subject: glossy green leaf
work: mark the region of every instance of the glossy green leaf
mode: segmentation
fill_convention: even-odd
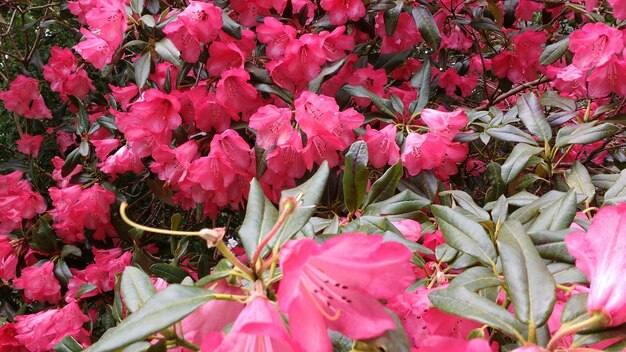
[[[421,5],[417,5],[412,9],[411,13],[419,31],[421,35],[424,40],[431,48],[435,50],[439,49],[441,42],[441,37],[436,23],[430,11],[425,7]]]
[[[487,288],[500,286],[502,282],[499,278],[495,276],[492,270],[488,268],[479,266],[470,268],[464,271],[453,279],[449,286],[450,288],[461,286],[473,291],[475,291]]]
[[[236,39],[242,39],[242,31],[243,27],[238,23],[236,22],[225,13],[222,13],[222,30],[227,34],[232,37]]]
[[[367,167],[368,161],[368,153],[367,144],[361,140],[351,145],[345,157],[345,164],[342,183],[344,200],[347,210],[354,213],[359,207],[364,198],[368,182],[369,171]]]
[[[121,281],[121,286],[120,286],[124,302],[129,311],[133,313],[140,309],[150,298],[156,294],[156,289],[149,276],[140,269],[128,265],[124,270]]]
[[[155,263],[150,268],[152,274],[161,278],[170,283],[179,283],[183,281],[189,274],[184,270],[172,264],[162,263]]]
[[[171,326],[185,317],[202,305],[212,299],[212,292],[194,287],[173,284],[169,286],[152,297],[136,312],[130,315],[118,325],[110,330],[85,351],[90,352],[101,352],[114,351],[135,342],[140,341],[151,335]]]
[[[566,181],[569,186],[574,189],[577,193],[582,194],[586,196],[588,200],[591,200],[595,194],[595,187],[592,182],[591,177],[588,171],[584,165],[578,161],[575,161],[566,177]]]
[[[349,57],[347,56],[344,58],[329,64],[323,68],[317,76],[309,82],[307,89],[312,92],[318,93],[325,78],[338,72],[343,66]]]
[[[517,143],[524,143],[533,145],[537,146],[537,142],[533,139],[531,135],[514,126],[510,125],[504,125],[506,126],[495,128],[490,128],[486,130],[486,133],[491,136],[500,140]]]
[[[431,204],[431,201],[425,198],[420,196],[409,190],[405,190],[400,193],[390,198],[383,201],[370,204],[364,211],[362,215],[367,215],[384,216],[390,219],[398,218],[399,219],[407,219],[414,218],[421,209]]]
[[[396,119],[396,113],[394,112],[390,102],[388,100],[381,97],[371,92],[365,88],[361,86],[355,86],[346,85],[342,89],[352,96],[365,98],[369,98],[372,102],[380,111],[382,113],[392,118]],[[403,112],[397,112],[402,116]]]
[[[514,180],[526,166],[531,156],[538,154],[543,150],[543,148],[531,146],[527,144],[521,143],[515,146],[502,166],[501,173],[503,181],[507,184]]]
[[[569,228],[576,214],[577,208],[577,199],[575,190],[570,190],[557,200],[554,202],[540,209],[540,213],[539,215],[529,228],[529,231],[550,230],[556,230]]]
[[[155,50],[158,55],[163,59],[177,66],[181,66],[182,63],[179,58],[180,56],[180,51],[176,47],[171,40],[165,38],[155,44]]]
[[[490,220],[489,213],[482,208],[477,205],[474,201],[470,195],[463,191],[457,190],[450,190],[448,191],[440,192],[439,194],[440,196],[451,195],[459,206],[464,209],[471,213],[476,217],[482,221],[486,221]]]
[[[567,52],[569,44],[569,38],[567,35],[565,38],[547,46],[543,51],[539,59],[539,63],[544,66],[550,65],[560,59]]]
[[[548,230],[534,231],[528,233],[536,248],[542,258],[555,261],[574,264],[575,258],[570,254],[564,242],[565,237],[573,230],[568,228],[569,229],[555,230]]]
[[[252,179],[248,197],[248,205],[246,208],[246,214],[238,233],[242,244],[248,257],[251,258],[262,240],[269,232],[274,225],[278,218],[278,211],[269,199],[265,195],[261,186],[256,179]]]
[[[552,135],[552,131],[551,127],[547,121],[542,108],[536,96],[532,93],[526,93],[519,97],[516,104],[518,111],[518,115],[524,124],[532,134],[538,137],[542,141],[547,141],[551,139]]]
[[[588,316],[587,304],[588,294],[586,293],[579,293],[571,296],[567,301],[561,315],[561,322],[564,324],[569,324],[574,323],[587,318]]]
[[[558,131],[555,143],[555,147],[560,148],[573,144],[589,144],[607,138],[616,134],[619,130],[618,126],[608,123],[601,123],[597,124],[593,123],[582,123],[582,124],[570,126],[565,126]]]
[[[497,242],[503,269],[505,282],[508,288],[509,297],[513,304],[516,315],[521,322],[538,327],[543,325],[549,317],[556,301],[556,285],[553,278],[521,223],[515,220],[506,220],[500,228]]]
[[[84,350],[82,346],[71,336],[67,335],[59,342],[53,346],[54,351],[59,352],[80,352]],[[7,348],[7,352],[9,351]]]
[[[401,161],[399,161],[388,169],[380,178],[375,181],[371,187],[364,205],[364,209],[370,204],[386,200],[394,194],[398,184],[404,173],[403,167]]]
[[[431,208],[433,214],[437,219],[439,225],[447,244],[456,249],[471,255],[487,266],[494,266],[497,257],[495,248],[488,235],[480,225],[446,206],[433,205]]]
[[[397,28],[398,21],[404,2],[403,0],[395,0],[394,3],[396,5],[384,11],[384,18],[385,30],[388,36],[392,36]]]
[[[152,61],[151,60],[151,56],[150,52],[146,52],[137,60],[133,63],[134,69],[134,75],[135,81],[138,87],[141,88],[144,86],[147,80],[150,73],[151,65]]]
[[[620,172],[619,176],[613,185],[605,192],[604,197],[604,203],[613,204],[626,201],[626,169]]]

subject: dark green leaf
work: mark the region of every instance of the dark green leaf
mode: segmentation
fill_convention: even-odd
[[[422,111],[426,106],[428,102],[430,97],[431,83],[431,65],[429,60],[426,60],[422,65],[418,71],[412,76],[411,81],[412,86],[418,89],[417,100],[414,109],[410,109],[411,115]]]
[[[503,181],[507,184],[513,181],[525,167],[531,156],[538,154],[543,150],[543,148],[531,146],[527,144],[522,143],[515,145],[504,164],[501,166],[501,173]]]
[[[570,190],[557,200],[544,207],[540,208],[540,214],[532,224],[528,231],[551,230],[556,230],[569,228],[576,214],[577,208],[576,209],[577,202],[576,193],[574,190]]]
[[[345,157],[345,164],[343,178],[342,182],[344,199],[346,207],[350,212],[355,212],[359,207],[365,195],[368,179],[369,172],[367,167],[368,161],[368,152],[367,145],[363,140],[353,143]]]
[[[574,295],[570,297],[562,311],[561,318],[561,322],[564,324],[575,322],[584,318],[588,317],[587,303],[588,295],[587,293],[580,293]]]
[[[458,250],[472,255],[482,263],[488,266],[495,266],[496,254],[495,248],[488,235],[482,227],[478,224],[448,207],[444,206],[432,205],[432,214],[437,218],[439,225],[447,244]]]
[[[429,10],[425,7],[421,5],[418,5],[412,9],[411,13],[422,37],[424,40],[431,48],[435,50],[439,49],[441,41],[441,37],[436,23],[432,15]]]
[[[140,309],[150,298],[156,294],[156,289],[149,276],[136,267],[129,266],[124,269],[121,281],[121,292],[127,308],[133,313]]]
[[[552,130],[543,113],[542,108],[536,96],[532,93],[527,93],[520,96],[517,101],[518,115],[524,124],[532,134],[538,137],[542,141],[549,141],[552,136]]]
[[[388,169],[379,179],[375,181],[370,189],[368,196],[364,204],[364,210],[370,204],[386,200],[394,194],[398,183],[404,173],[403,167],[400,160],[398,162]]]
[[[475,203],[470,195],[465,192],[458,190],[451,190],[447,191],[441,192],[439,194],[440,196],[451,195],[459,206],[469,212],[482,221],[488,221],[490,218],[489,213],[480,207]]]
[[[166,328],[179,321],[205,303],[212,299],[212,292],[203,289],[173,284],[169,286],[151,298],[136,312],[129,316],[117,326],[109,330],[94,344],[85,351],[91,352],[99,352],[112,351],[143,339]]]
[[[140,89],[144,86],[147,80],[150,73],[151,65],[152,61],[151,60],[151,56],[150,52],[146,52],[146,53],[142,55],[139,59],[134,62],[134,75],[135,81],[137,85]]]
[[[262,83],[257,83],[253,85],[258,91],[270,94],[273,94],[277,96],[287,103],[292,104],[293,102],[293,95],[288,91],[275,85],[273,85]]]
[[[504,125],[506,126],[495,128],[490,128],[486,130],[486,133],[491,136],[500,140],[511,142],[520,143],[525,143],[533,145],[537,145],[537,142],[533,139],[531,135],[514,126],[510,125]]]
[[[581,163],[579,161],[575,161],[570,171],[567,175],[566,180],[567,184],[572,188],[578,193],[587,196],[587,200],[591,200],[595,194],[595,187],[592,182],[591,177],[585,166]]]
[[[497,31],[497,32],[501,31],[500,27],[492,20],[489,18],[485,17],[482,17],[471,20],[470,25],[472,28],[481,29],[479,30]]]
[[[574,263],[575,259],[568,251],[564,241],[567,234],[573,230],[568,228],[569,229],[557,230],[550,230],[534,231],[528,233],[536,248],[542,258],[565,263]]]
[[[361,86],[355,86],[346,85],[342,89],[352,96],[360,97],[365,98],[369,98],[376,107],[384,114],[392,118],[396,119],[396,113],[394,112],[390,102],[388,100],[381,97],[371,92],[365,88]],[[402,116],[403,112],[397,112]]]
[[[538,327],[543,325],[548,319],[556,301],[556,286],[554,280],[521,223],[515,220],[506,220],[500,228],[497,242],[509,296],[514,306],[517,318],[524,323]]]
[[[53,346],[54,351],[59,352],[79,352],[83,351],[83,347],[71,336],[69,335],[65,337],[59,342]]]
[[[398,21],[404,2],[403,0],[394,0],[395,6],[389,9],[385,10],[384,15],[384,19],[385,29],[388,36],[392,36],[397,28]]]
[[[226,13],[222,13],[222,22],[223,20],[222,30],[227,34],[236,39],[242,39],[242,26],[229,17]]]
[[[103,127],[104,127],[108,130],[113,133],[113,132],[117,131],[117,127],[116,127],[114,118],[107,116],[103,116],[98,118],[97,117],[97,122]]]
[[[325,78],[338,72],[345,63],[348,58],[348,55],[344,58],[329,64],[321,70],[319,74],[312,80],[309,82],[307,90],[317,93],[319,90]]]
[[[544,66],[550,65],[558,60],[567,52],[569,44],[569,38],[567,35],[565,38],[559,41],[549,45],[545,48],[541,55],[539,59],[539,63]]]
[[[161,263],[157,263],[152,265],[150,269],[154,275],[159,277],[170,283],[179,283],[183,281],[189,274],[184,270],[176,266],[171,264]]]
[[[555,91],[545,91],[539,100],[541,104],[547,106],[556,107],[567,111],[572,112],[576,111],[576,103],[573,99],[564,97],[560,95]]]
[[[604,196],[604,203],[612,204],[626,201],[626,168],[620,172],[619,176],[615,182],[606,192]]]
[[[158,55],[163,59],[171,63],[176,66],[180,67],[182,63],[179,58],[180,52],[176,47],[171,40],[165,38],[155,44],[155,50]]]
[[[475,291],[487,288],[500,286],[502,283],[498,277],[496,277],[491,269],[484,267],[473,267],[464,271],[452,280],[449,286],[450,288],[461,286],[473,291]]]
[[[364,211],[363,215],[385,216],[390,219],[398,218],[399,219],[409,219],[417,217],[421,209],[431,203],[427,198],[422,197],[407,189],[396,195],[386,200],[370,204]]]
[[[64,245],[61,252],[61,258],[64,258],[70,255],[72,255],[76,257],[80,257],[82,253],[80,249],[77,247],[73,245]]]
[[[560,148],[573,144],[589,144],[612,136],[619,131],[618,127],[609,123],[601,123],[597,124],[593,123],[584,123],[574,126],[567,126],[562,128],[558,131],[555,143],[555,147]]]
[[[268,233],[278,218],[278,211],[271,202],[265,195],[259,183],[256,179],[252,179],[248,199],[248,205],[246,208],[246,214],[243,222],[239,230],[239,237],[248,257],[251,258],[262,240]]]

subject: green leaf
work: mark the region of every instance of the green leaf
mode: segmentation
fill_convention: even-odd
[[[556,107],[569,112],[573,112],[576,111],[576,103],[573,99],[564,97],[560,95],[555,91],[545,91],[539,100],[541,104],[547,106]]]
[[[488,135],[503,141],[519,143],[525,143],[533,145],[538,145],[531,135],[514,126],[510,125],[504,125],[506,126],[495,128],[490,128],[485,131]]]
[[[574,190],[570,190],[557,200],[540,209],[540,214],[528,229],[529,231],[548,230],[556,230],[569,228],[576,214],[577,208],[576,209],[577,201],[576,193]]]
[[[292,104],[293,102],[293,95],[288,91],[282,88],[272,84],[259,83],[255,83],[254,86],[258,91],[270,94],[273,94],[277,96],[287,103]]]
[[[37,231],[33,233],[33,237],[30,243],[31,248],[44,253],[52,254],[58,250],[57,240],[54,231],[46,220],[42,218],[38,221],[39,227]]]
[[[151,60],[151,55],[149,51],[144,54],[137,60],[134,63],[134,75],[135,81],[137,85],[140,89],[144,86],[147,80],[150,73],[151,65],[152,61]]]
[[[323,68],[320,72],[314,79],[309,82],[307,89],[312,92],[317,93],[321,87],[322,84],[325,78],[338,72],[343,66],[347,60],[348,56],[344,57],[344,58],[329,64]]]
[[[554,280],[521,223],[515,220],[508,220],[503,223],[498,234],[497,242],[503,269],[505,281],[508,288],[509,297],[513,303],[516,315],[521,322],[537,327],[542,326],[548,319],[556,301],[556,285]]]
[[[543,141],[549,141],[552,136],[552,130],[543,113],[542,108],[536,96],[532,93],[527,93],[520,96],[517,101],[516,105],[518,109],[518,115],[524,124],[532,134],[538,137]]]
[[[133,266],[129,266],[124,269],[121,281],[121,292],[127,308],[133,313],[140,309],[150,298],[156,294],[156,289],[149,276],[139,269]]]
[[[72,255],[76,257],[80,257],[82,254],[81,250],[77,247],[73,245],[64,245],[61,251],[61,253],[60,257],[63,258],[68,257],[66,256]]]
[[[407,240],[397,228],[392,224],[388,218],[376,216],[361,216],[351,222],[342,229],[342,233],[353,232],[363,232],[369,234],[382,234],[385,241],[391,241],[400,243],[404,245],[413,252],[417,251],[424,254],[430,255],[434,254],[431,250],[415,242]]]
[[[433,305],[443,312],[477,321],[495,328],[512,337],[520,339],[525,335],[524,332],[525,328],[517,321],[509,311],[489,300],[461,286],[432,291],[428,296]]]
[[[89,130],[90,123],[89,116],[82,101],[79,99],[72,99],[73,102],[77,103],[79,110],[77,114],[77,127],[76,133],[79,137]]]
[[[363,212],[363,215],[383,216],[390,219],[408,219],[415,218],[421,209],[431,204],[431,201],[425,198],[420,196],[409,190],[405,190],[400,193],[390,198],[383,201],[370,204]]]
[[[72,336],[68,335],[69,336],[66,336],[59,342],[53,346],[54,351],[59,352],[80,352],[84,350],[83,348]]]
[[[473,267],[464,271],[452,280],[449,286],[450,288],[462,286],[472,291],[481,290],[487,288],[500,286],[503,282],[497,277],[496,277],[491,269],[484,267]]]
[[[242,39],[242,26],[229,17],[226,13],[222,13],[222,22],[223,20],[222,30],[227,34],[236,39]]]
[[[139,342],[137,342],[130,345],[123,349],[121,352],[156,352],[156,350],[154,350],[154,351],[150,349],[153,345],[152,346],[149,342],[143,341]]]
[[[515,145],[504,164],[501,166],[501,173],[503,181],[508,184],[514,180],[524,169],[531,156],[538,154],[543,150],[543,148],[531,146],[527,144],[522,143]]]
[[[436,205],[431,206],[433,215],[436,217],[445,240],[450,246],[458,250],[471,255],[487,266],[495,266],[495,262],[497,256],[494,245],[485,231],[480,225],[448,207]]]
[[[492,19],[485,17],[482,17],[471,20],[470,25],[472,28],[491,31],[495,31],[499,32],[501,31],[500,26],[497,25]]]
[[[569,229],[555,230],[545,230],[529,232],[528,234],[533,242],[537,250],[542,258],[555,261],[574,264],[575,258],[569,253],[564,242],[566,235],[574,229],[567,228]]]
[[[561,284],[582,283],[588,283],[586,276],[581,271],[571,264],[555,262],[548,264],[548,268],[552,274],[557,285]]]
[[[87,157],[89,154],[90,148],[88,140],[84,139],[80,142],[78,149],[79,154],[84,157]]]
[[[507,199],[504,195],[501,195],[495,203],[492,209],[491,214],[492,221],[497,224],[497,223],[501,223],[507,219],[508,213],[508,207],[509,203]]]
[[[129,316],[117,326],[109,330],[94,344],[88,348],[86,352],[99,352],[112,351],[143,339],[168,327],[184,318],[205,303],[212,299],[212,292],[194,287],[172,284],[151,298],[136,312]]]
[[[586,167],[582,165],[583,164],[576,160],[566,178],[566,183],[578,193],[587,196],[586,200],[591,200],[595,194],[595,187],[592,182],[591,177]]]
[[[612,186],[605,192],[604,199],[604,204],[614,204],[626,201],[626,168],[620,172],[620,173],[618,178]]]
[[[466,210],[471,213],[482,221],[486,221],[490,220],[489,213],[480,207],[475,203],[470,195],[465,192],[458,190],[450,190],[448,191],[440,192],[439,195],[444,196],[450,194],[455,200],[458,205],[462,208]]]
[[[141,15],[142,11],[143,13],[144,5],[144,0],[132,0],[130,1],[131,9],[132,9],[134,13]]]
[[[561,316],[561,322],[564,324],[571,323],[588,317],[587,303],[588,295],[587,293],[580,293],[571,296],[568,300],[563,309]]]
[[[403,0],[394,0],[395,6],[384,11],[384,19],[385,29],[388,36],[392,36],[397,28],[398,21],[404,2]]]
[[[343,178],[342,182],[344,199],[346,207],[352,213],[356,211],[364,198],[367,186],[369,172],[367,167],[368,161],[368,153],[367,144],[361,140],[352,144],[345,157],[345,164]]]
[[[262,188],[256,179],[252,179],[248,199],[248,205],[246,208],[246,214],[238,233],[239,237],[248,257],[251,259],[256,249],[274,225],[278,218],[278,211],[271,202],[265,195]]]
[[[170,283],[179,283],[183,281],[189,274],[184,270],[176,266],[171,264],[161,263],[156,263],[151,266],[150,269],[154,275],[159,277]]]
[[[328,162],[324,161],[315,174],[308,180],[302,184],[294,188],[282,191],[281,195],[281,199],[287,196],[296,197],[300,193],[304,194],[301,201],[294,213],[289,216],[279,231],[280,238],[276,237],[269,243],[274,243],[278,240],[281,245],[301,230],[302,228],[309,220],[314,213],[325,189],[329,174]],[[279,209],[279,215],[283,210]]]
[[[179,58],[180,52],[176,47],[171,40],[165,38],[155,44],[155,50],[160,57],[176,66],[180,67],[182,63]]]
[[[574,126],[567,126],[562,128],[558,131],[555,143],[555,147],[560,148],[573,144],[589,144],[612,136],[621,130],[617,126],[609,123],[602,123],[598,124],[592,123],[584,123]]]
[[[82,284],[74,295],[74,298],[77,299],[81,297],[82,295],[93,291],[99,287],[95,285],[87,282],[87,283]]]
[[[559,41],[549,45],[545,48],[541,55],[539,59],[539,63],[544,66],[550,65],[558,60],[567,52],[569,44],[569,38],[567,35],[565,38]]]
[[[431,13],[427,8],[421,5],[412,8],[411,13],[422,37],[427,44],[433,49],[435,50],[439,49],[441,42],[441,38],[439,30]]]
[[[371,187],[364,205],[364,210],[370,204],[386,200],[394,194],[397,186],[404,173],[403,167],[401,161],[399,161],[388,169],[379,179],[375,181]]]
[[[109,116],[104,116],[97,118],[97,122],[103,127],[104,127],[108,130],[113,133],[113,132],[117,131],[117,127],[116,127],[114,118],[113,118]]]
[[[430,97],[431,85],[431,64],[429,60],[425,60],[424,62],[417,72],[412,76],[411,81],[412,86],[418,89],[417,99],[414,108],[410,110],[410,114],[413,115],[421,111],[425,108],[428,103]]]
[[[396,114],[393,109],[389,100],[383,98],[371,92],[365,88],[361,86],[355,86],[345,85],[342,89],[352,96],[365,98],[369,98],[372,102],[380,111],[382,113],[392,118],[396,119]],[[403,112],[397,112],[402,116]]]

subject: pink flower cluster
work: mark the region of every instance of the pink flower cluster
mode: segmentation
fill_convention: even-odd
[[[47,207],[41,194],[33,190],[31,185],[27,180],[23,179],[23,173],[20,171],[16,171],[6,175],[0,175],[0,235],[5,232],[8,232],[14,229],[18,229],[22,227],[22,221],[32,219],[38,214],[45,212]]]

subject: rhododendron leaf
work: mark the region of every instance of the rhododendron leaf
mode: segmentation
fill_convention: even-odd
[[[519,220],[522,224],[524,224],[534,219],[539,212],[540,209],[562,197],[564,193],[559,191],[551,190],[539,198],[525,205],[511,213],[509,217],[513,219]]]
[[[579,293],[571,296],[567,301],[561,315],[561,322],[564,324],[568,323],[569,324],[575,323],[588,318],[587,301],[588,297],[588,293]]]
[[[197,287],[204,287],[214,282],[229,276],[233,267],[232,263],[231,263],[226,259],[222,259],[212,268],[213,270],[210,275],[205,276],[200,278],[194,285]]]
[[[84,157],[86,157],[88,156],[90,151],[89,142],[86,140],[82,140],[78,148],[79,154]]]
[[[483,267],[473,267],[464,271],[452,280],[449,286],[450,288],[461,286],[473,291],[481,290],[487,288],[500,286],[503,282],[497,277],[496,277],[491,269]]]
[[[377,69],[382,68],[389,72],[393,71],[397,67],[405,63],[407,58],[411,56],[415,53],[414,47],[409,49],[398,52],[391,53],[379,55],[374,64],[374,68]]]
[[[518,322],[509,311],[493,302],[461,286],[438,290],[431,292],[428,296],[433,305],[443,312],[470,319],[493,327],[514,338],[524,336],[525,327]]]
[[[539,59],[539,63],[544,66],[550,65],[560,59],[567,52],[569,45],[569,37],[567,36],[562,39],[554,43],[547,46],[542,53]]]
[[[604,204],[614,204],[626,201],[626,169],[620,172],[619,176],[612,186],[605,192],[604,197]]]
[[[376,338],[363,341],[355,341],[352,351],[359,352],[369,352],[388,351],[407,352],[411,351],[412,345],[403,326],[401,321],[396,314],[386,308],[387,313],[392,316],[395,324],[395,329],[386,330],[384,334]]]
[[[519,143],[525,143],[533,145],[537,145],[537,142],[533,139],[531,135],[514,126],[510,125],[504,125],[506,126],[495,128],[490,128],[486,130],[486,133],[495,138],[505,141]]]
[[[521,223],[515,220],[507,220],[502,225],[499,232],[497,241],[505,279],[508,289],[509,296],[514,306],[518,319],[524,323],[538,327],[543,325],[548,319],[556,301],[555,291],[556,287],[554,280]]]
[[[384,15],[383,15],[386,33],[389,37],[393,35],[396,29],[398,22],[399,16],[402,11],[402,6],[403,8],[404,1],[400,0],[396,0],[392,2],[396,5],[395,6],[384,11]]]
[[[134,13],[141,15],[142,11],[143,13],[144,5],[144,0],[131,0],[130,3],[131,9],[132,9]]]
[[[150,269],[153,275],[161,278],[170,283],[179,283],[183,281],[189,274],[184,270],[172,264],[162,263],[156,263],[151,266]]]
[[[167,38],[164,38],[155,44],[155,50],[158,55],[163,59],[177,66],[181,66],[182,63],[179,58],[180,56],[180,51],[176,47],[172,41]]]
[[[493,222],[497,224],[497,223],[501,223],[507,219],[508,213],[508,206],[509,204],[506,197],[502,194],[495,203],[491,212],[491,217]]]
[[[439,195],[444,196],[450,194],[454,199],[459,206],[468,211],[478,218],[482,221],[486,221],[490,220],[489,213],[475,203],[471,196],[465,192],[458,190],[450,190],[448,191],[440,192]]]
[[[539,215],[528,229],[529,231],[548,230],[556,230],[569,228],[576,214],[577,197],[575,192],[572,188],[560,198],[557,200],[541,208]]]
[[[280,243],[281,245],[295,235],[309,220],[314,213],[325,189],[326,184],[330,172],[327,161],[324,161],[315,174],[302,184],[294,188],[281,191],[281,199],[288,197],[296,197],[301,193],[303,196],[295,211],[287,219],[279,231],[281,232]],[[270,246],[278,240],[279,240],[277,235],[270,242]],[[279,214],[281,213],[282,209],[279,209]]]
[[[407,240],[402,234],[390,221],[390,220],[384,217],[374,216],[362,216],[357,218],[351,222],[342,229],[342,233],[355,232],[363,232],[369,234],[382,234],[385,241],[389,241],[398,242],[404,245],[413,252],[417,251],[424,254],[430,255],[434,254],[431,250],[415,242]]]
[[[502,181],[507,184],[515,179],[525,167],[528,162],[530,157],[540,153],[544,149],[539,147],[534,147],[523,143],[515,145],[515,146],[507,159],[501,168]]]
[[[67,264],[64,260],[60,259],[54,264],[54,269],[53,271],[55,276],[63,285],[67,285],[67,284],[72,277],[72,274]]]
[[[57,241],[53,230],[47,221],[41,218],[39,222],[39,227],[37,231],[33,233],[32,241],[30,243],[30,247],[35,250],[45,253],[51,254],[57,251],[58,249]]]
[[[155,352],[166,351],[166,346],[163,340],[159,340],[154,346],[148,342],[144,341],[137,342],[130,345],[124,348],[121,352]]]
[[[320,88],[325,78],[338,72],[343,66],[349,57],[347,56],[342,59],[336,61],[332,63],[326,65],[315,78],[310,81],[307,87],[307,91],[308,90],[315,93],[319,93]]]
[[[571,264],[553,262],[555,263],[548,264],[548,269],[552,274],[557,285],[561,284],[582,283],[588,283],[587,279],[584,273]]]
[[[511,28],[511,27],[514,23],[516,19],[515,13],[518,5],[518,0],[505,0],[503,6],[504,13],[503,22],[503,26],[506,28]]]
[[[412,9],[411,13],[419,31],[421,35],[424,40],[431,48],[435,50],[439,49],[441,42],[441,36],[439,30],[431,12],[427,8],[422,5],[418,5]]]
[[[493,201],[500,197],[506,190],[506,185],[502,179],[501,174],[501,165],[495,162],[489,162],[486,167],[486,174],[489,181],[491,185],[486,192],[485,201]]]
[[[389,100],[383,98],[371,92],[365,88],[361,86],[355,86],[346,85],[342,89],[352,96],[364,98],[369,98],[380,111],[387,116],[392,118],[396,118],[396,115],[391,104]],[[403,112],[398,112],[401,116]]]
[[[532,134],[538,137],[542,141],[549,141],[552,136],[552,129],[547,121],[537,97],[532,93],[528,93],[519,97],[516,104],[518,111],[518,115],[524,124]]]
[[[270,94],[273,94],[277,96],[287,103],[292,104],[293,102],[293,95],[286,90],[277,86],[263,83],[255,83],[254,86],[258,91]]]
[[[124,269],[121,280],[121,285],[120,287],[124,302],[129,311],[133,313],[140,309],[148,300],[150,298],[156,294],[156,289],[149,276],[140,269],[130,266],[129,266]]]
[[[60,254],[61,258],[64,258],[70,255],[72,255],[76,257],[80,257],[82,255],[82,251],[77,247],[73,245],[64,245],[62,249]]]
[[[366,209],[368,205],[385,200],[392,196],[395,192],[397,186],[404,173],[404,170],[400,160],[398,162],[385,171],[385,173],[377,180],[373,183],[369,191],[368,196],[362,208]]]
[[[104,116],[97,118],[97,122],[103,127],[110,131],[112,133],[113,133],[118,130],[117,129],[114,118],[107,116]]]
[[[497,255],[494,245],[486,232],[480,225],[448,207],[434,204],[431,208],[434,216],[435,216],[446,241],[450,246],[458,250],[471,255],[487,266],[495,266],[495,263]]]
[[[594,186],[601,189],[607,190],[614,186],[620,177],[621,175],[621,171],[620,174],[597,174],[590,177]]]
[[[428,102],[430,97],[431,85],[431,65],[430,60],[427,59],[416,73],[412,76],[411,81],[412,86],[418,89],[417,99],[414,105],[410,108],[410,112],[412,116],[417,113],[422,111],[426,106]]]
[[[172,199],[173,194],[170,188],[166,186],[164,182],[160,180],[148,179],[145,181],[148,186],[157,199],[162,202],[169,205],[175,205]]]
[[[134,342],[139,341],[172,325],[191,313],[203,304],[212,299],[212,292],[203,289],[173,284],[167,287],[152,297],[136,312],[130,315],[116,327],[109,329],[105,335],[85,351],[92,352],[100,352],[111,351],[128,345]]]
[[[431,201],[407,189],[396,195],[388,199],[368,205],[363,212],[363,215],[385,216],[390,219],[413,219],[418,215],[421,209],[431,204]]]
[[[545,230],[529,232],[528,234],[535,245],[536,248],[542,258],[565,263],[574,263],[575,259],[568,251],[564,241],[566,235],[573,230],[569,229],[557,230]]]
[[[571,120],[577,116],[577,112],[569,112],[565,111],[563,112],[559,112],[551,114],[547,117],[548,123],[553,127],[559,126]]]
[[[55,352],[79,352],[83,351],[83,348],[80,343],[77,342],[72,336],[68,335],[69,336],[66,336],[59,342],[53,346]]]
[[[155,18],[151,15],[142,15],[140,19],[145,26],[152,28],[156,26],[157,25],[156,22]]]
[[[99,288],[95,285],[90,283],[85,283],[83,284],[82,284],[76,293],[75,293],[73,298],[75,299],[79,299],[83,294],[91,292]]]
[[[470,25],[473,28],[482,30],[495,31],[500,32],[501,30],[499,26],[491,19],[486,17],[482,17],[471,20]]]
[[[86,111],[84,105],[82,101],[78,99],[72,99],[73,102],[79,107],[79,111],[77,113],[77,128],[76,133],[80,136],[88,131],[90,123],[89,116]]]
[[[567,173],[566,181],[569,186],[574,189],[579,193],[587,196],[587,200],[591,200],[595,194],[595,188],[591,181],[591,177],[587,169],[583,164],[578,161],[576,161],[572,166],[568,175]]]
[[[576,103],[573,99],[561,96],[555,91],[547,91],[542,94],[539,101],[542,105],[551,107],[555,107],[571,112],[576,111]]]
[[[236,39],[242,39],[242,26],[229,17],[226,13],[222,13],[222,22],[223,20],[222,30],[226,33],[232,37]]]
[[[602,123],[598,124],[592,123],[583,123],[575,126],[565,126],[558,131],[555,143],[555,147],[560,148],[573,144],[588,144],[610,137],[620,131],[619,127],[609,123]]]
[[[368,161],[368,153],[367,144],[361,140],[352,144],[345,157],[345,164],[342,182],[344,201],[347,209],[351,212],[355,212],[363,200],[368,182],[369,171],[367,167]]]
[[[250,189],[248,197],[248,204],[246,208],[246,214],[242,224],[238,232],[239,237],[248,257],[251,258],[259,244],[274,225],[278,217],[278,211],[271,202],[265,195],[261,186],[257,180],[253,178],[250,185]]]
[[[577,332],[573,339],[573,343],[586,346],[610,339],[623,338],[626,336],[626,323],[618,326],[612,327],[606,327],[604,328],[595,326],[587,330],[582,330]],[[609,351],[608,347],[607,349],[603,349],[603,351]],[[616,351],[624,351],[619,349]]]
[[[144,86],[147,80],[150,73],[151,65],[152,62],[150,52],[146,52],[137,60],[133,63],[134,69],[134,78],[137,85],[140,89]]]

